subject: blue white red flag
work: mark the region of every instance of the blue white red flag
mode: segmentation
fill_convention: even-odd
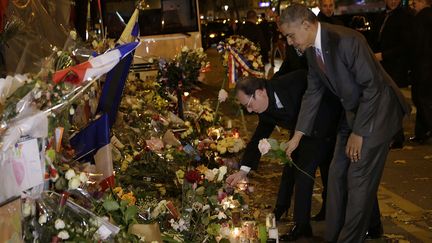
[[[134,42],[121,45],[105,53],[91,59],[87,61],[71,67],[55,72],[53,76],[53,81],[56,83],[63,82],[61,81],[70,82],[75,84],[79,84],[86,80],[98,78],[112,69],[120,62],[120,60],[129,54],[136,49],[140,42]]]

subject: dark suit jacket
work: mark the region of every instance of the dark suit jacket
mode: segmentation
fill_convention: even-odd
[[[411,60],[412,66],[412,71],[413,83],[412,87],[413,101],[417,104],[420,98],[421,102],[427,101],[431,103],[432,97],[432,7],[427,7],[420,11],[415,17],[415,31],[413,47],[413,55]]]
[[[242,162],[243,165],[256,169],[261,155],[258,149],[259,140],[270,136],[276,125],[292,130],[295,126],[300,108],[302,97],[306,89],[307,81],[307,71],[303,70],[299,70],[281,76],[271,80],[266,83],[266,89],[269,100],[269,105],[266,111],[259,115],[259,123],[250,141],[246,147]],[[340,116],[341,109],[338,109],[339,101],[331,92],[327,92],[318,110],[318,120],[313,124],[312,133],[312,137],[317,138],[325,138],[335,136]],[[276,93],[283,106],[281,109],[277,108],[274,93]]]
[[[347,122],[354,133],[368,139],[368,144],[373,146],[389,140],[401,128],[403,114],[409,112],[410,108],[396,85],[377,60],[362,34],[354,30],[345,27],[323,23],[321,23],[321,44],[325,66],[325,72],[321,71],[316,60],[316,55],[313,47],[307,48],[306,53],[309,65],[308,80],[308,88],[304,95],[297,123],[296,130],[301,131],[308,135],[312,134],[314,124],[318,113],[318,109],[326,87],[339,98],[345,111]]]
[[[267,38],[271,38],[268,36],[264,36],[264,35],[260,26],[248,21],[246,21],[246,23],[240,26],[239,29],[238,34],[245,37],[254,43],[259,45],[262,50],[265,50],[266,46],[266,40],[263,38],[269,37]]]
[[[377,16],[377,20],[376,27],[373,29],[377,32],[375,34],[376,42],[374,48],[374,52],[382,52],[383,59],[381,63],[384,68],[393,79],[399,87],[404,87],[408,86],[409,54],[411,51],[410,40],[413,36],[412,29],[412,25],[413,15],[405,8],[400,7],[388,13],[385,11]],[[388,15],[387,20],[385,20],[387,15]]]

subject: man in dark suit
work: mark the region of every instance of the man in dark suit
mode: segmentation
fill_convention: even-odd
[[[268,47],[267,42],[265,38],[269,38],[271,37],[265,35],[262,30],[260,26],[256,24],[258,20],[257,13],[253,10],[249,10],[247,13],[247,18],[245,24],[241,25],[239,28],[238,34],[245,37],[254,43],[259,45],[260,47],[261,52],[260,53],[262,57],[262,61],[264,64],[268,63]]]
[[[377,18],[375,30],[375,36],[376,42],[373,47],[377,60],[381,62],[382,66],[400,88],[407,87],[409,83],[408,80],[410,39],[412,38],[412,16],[408,9],[403,7],[402,6],[401,0],[385,0],[386,6],[386,10],[380,13]],[[402,148],[405,140],[403,128],[395,136],[391,146],[395,149]]]
[[[412,57],[411,61],[412,67],[412,78],[413,82],[412,87],[412,100],[417,109],[415,127],[415,136],[411,140],[419,143],[423,143],[431,136],[432,128],[432,30],[432,13],[431,0],[414,0],[413,4],[416,14],[414,20],[414,28]]]
[[[324,93],[327,88],[337,96],[342,104],[345,115],[341,122],[335,150],[335,155],[331,164],[329,174],[326,219],[326,240],[342,242],[364,242],[374,201],[377,191],[392,137],[401,128],[403,115],[409,113],[410,108],[404,99],[397,86],[375,58],[364,37],[359,32],[340,26],[318,22],[314,13],[305,6],[300,4],[293,4],[282,13],[280,19],[280,30],[287,37],[288,43],[300,50],[305,52],[308,60],[308,87],[303,97],[301,108],[293,137],[288,143],[287,155],[291,156],[292,152],[297,148],[303,136],[311,134]]]
[[[236,95],[238,100],[250,112],[256,112],[259,116],[259,122],[242,158],[240,171],[229,176],[226,181],[233,186],[245,178],[250,169],[257,169],[261,155],[258,149],[259,140],[270,136],[276,125],[292,130],[295,126],[303,94],[306,89],[306,78],[308,73],[304,70],[298,70],[278,77],[269,81],[262,79],[248,77],[238,80],[236,86]],[[293,161],[310,176],[314,177],[317,166],[329,154],[334,150],[338,122],[342,110],[337,108],[340,102],[331,92],[327,91],[319,108],[318,119],[313,128],[312,135],[304,138],[300,144],[299,149],[293,157]],[[294,219],[296,224],[289,235],[284,238],[288,240],[295,240],[300,237],[307,237],[312,236],[312,230],[310,224],[311,199],[314,181],[306,175],[293,167],[286,167],[288,175],[286,185],[287,195],[291,196],[295,179],[295,200]]]

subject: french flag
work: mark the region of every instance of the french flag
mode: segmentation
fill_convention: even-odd
[[[107,72],[101,96],[97,110],[102,116],[93,121],[76,135],[69,140],[76,153],[76,159],[80,161],[94,161],[96,169],[96,173],[100,175],[98,182],[102,191],[105,191],[108,187],[113,187],[115,182],[112,158],[112,150],[110,140],[110,131],[115,119],[118,107],[121,101],[122,94],[133,57],[134,51],[140,42],[135,42],[139,35],[138,17],[139,11],[136,9],[124,30],[120,38],[117,42],[119,46],[111,51],[89,60],[89,62],[95,59],[108,54],[118,49],[117,54],[104,58],[105,64],[99,65],[101,73],[94,75],[96,71],[92,71],[95,78]],[[114,64],[108,69],[101,66],[107,66],[112,64]],[[86,78],[78,80],[84,81]],[[106,61],[111,59],[112,62]],[[87,74],[87,70],[83,71]]]
[[[98,78],[112,69],[119,63],[121,59],[134,51],[141,42],[132,42],[130,43],[122,44],[111,50],[105,53],[91,59],[87,61],[71,67],[58,71],[54,73],[53,78],[54,83],[64,82],[63,81],[72,83],[76,84],[80,84],[84,81]]]

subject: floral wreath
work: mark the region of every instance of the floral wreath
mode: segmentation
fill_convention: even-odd
[[[263,71],[264,69],[260,53],[260,48],[252,42],[246,38],[242,36],[237,35],[233,35],[225,40],[226,41],[218,43],[217,49],[219,53],[223,53],[223,65],[228,68],[228,75],[230,84],[234,84],[238,77],[247,76],[263,77],[264,75]]]

